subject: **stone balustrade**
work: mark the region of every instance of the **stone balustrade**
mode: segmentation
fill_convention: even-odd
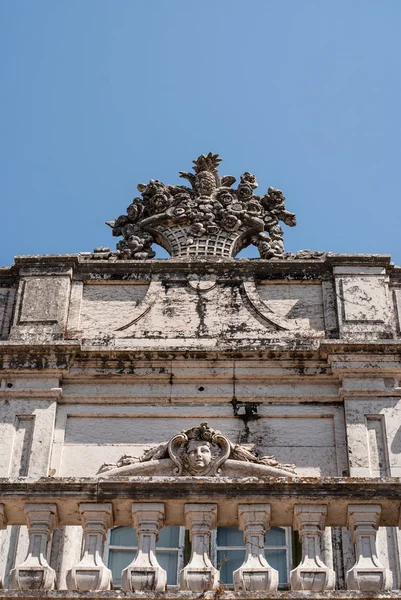
[[[376,593],[392,590],[392,573],[379,561],[376,540],[378,526],[398,526],[401,501],[399,479],[284,479],[253,478],[233,480],[208,477],[202,478],[131,478],[114,480],[68,479],[43,479],[33,482],[28,479],[0,480],[0,529],[12,525],[28,525],[29,543],[26,559],[11,571],[9,588],[17,590],[54,590],[57,586],[56,573],[48,564],[49,549],[52,533],[59,526],[81,524],[83,532],[82,558],[71,567],[67,577],[68,590],[80,592],[112,590],[112,574],[103,561],[103,548],[108,530],[115,526],[130,525],[137,530],[138,547],[135,559],[122,571],[122,589],[128,592],[166,592],[167,574],[157,561],[156,542],[160,529],[167,525],[185,525],[191,540],[191,556],[181,571],[178,587],[184,592],[200,593],[221,589],[220,574],[210,557],[210,534],[218,526],[233,526],[244,532],[245,561],[234,573],[234,593],[247,595],[264,593],[275,594],[278,588],[278,573],[267,561],[264,550],[265,532],[272,526],[292,526],[299,534],[302,550],[301,562],[290,573],[290,590],[315,594],[335,589],[335,572],[324,562],[321,544],[326,526],[347,526],[355,543],[356,563],[346,574],[346,589],[350,591]]]

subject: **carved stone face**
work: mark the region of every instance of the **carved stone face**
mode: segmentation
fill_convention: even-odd
[[[212,460],[211,448],[208,442],[203,441],[191,440],[188,444],[186,451],[186,461],[190,469],[196,472],[204,471],[210,464]]]

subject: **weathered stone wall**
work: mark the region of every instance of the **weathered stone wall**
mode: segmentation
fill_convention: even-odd
[[[395,339],[399,337],[400,273],[385,256],[356,256],[326,255],[314,260],[301,259],[268,261],[230,260],[208,261],[194,260],[190,262],[179,260],[138,262],[126,261],[89,260],[78,255],[69,257],[21,257],[12,268],[1,271],[0,306],[3,339],[7,339],[10,318],[13,314],[9,339],[26,343],[67,339],[81,340],[92,346],[123,348],[211,348],[252,346],[256,348],[275,343],[282,346],[306,344],[316,348],[320,338],[352,340]]]
[[[20,257],[12,268],[0,270],[0,476],[93,477],[103,462],[115,462],[125,453],[137,456],[178,432],[204,420],[227,435],[233,442],[247,444],[263,455],[274,454],[280,463],[295,463],[299,476],[334,477],[400,477],[401,373],[401,270],[390,263],[388,256],[322,256],[318,259],[186,261],[107,261],[78,256]],[[16,525],[1,533],[0,560],[5,582],[12,565],[22,561],[27,547],[26,528]],[[399,532],[394,528],[382,529],[379,536],[381,561],[393,570],[395,588],[399,586]],[[64,574],[79,555],[81,529],[70,527],[56,535],[65,552],[63,560],[53,551],[53,562]],[[351,567],[354,559],[350,534],[333,532],[334,554],[338,572]]]

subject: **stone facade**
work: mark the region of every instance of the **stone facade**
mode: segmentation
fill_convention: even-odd
[[[233,191],[234,177],[218,177],[216,154],[195,160],[195,175],[183,173],[193,187],[165,186],[158,181],[139,187],[143,197],[130,205],[126,220],[109,223],[124,242],[115,253],[103,248],[89,254],[16,257],[14,266],[0,269],[1,384],[0,389],[0,563],[4,589],[0,597],[92,597],[118,597],[107,551],[114,528],[135,527],[136,550],[120,575],[122,590],[141,597],[206,597],[313,596],[370,597],[384,593],[398,597],[400,585],[401,426],[401,270],[384,255],[337,255],[304,251],[291,256],[273,235],[279,219],[295,225],[295,216],[285,210],[281,193],[270,188],[266,195],[255,197],[256,178],[247,172]],[[234,571],[232,588],[221,584],[223,567],[213,557],[216,527],[241,533],[244,560]],[[166,588],[166,570],[159,564],[157,539],[165,526],[188,530],[175,586]],[[271,565],[263,543],[270,528],[284,529],[294,552],[287,551],[288,581],[279,585],[278,570]],[[257,243],[266,259],[234,259],[235,253],[248,243]],[[154,241],[170,249],[174,256],[167,260],[149,260]],[[190,203],[191,214],[175,212],[184,203]],[[233,229],[233,215],[241,223]]]

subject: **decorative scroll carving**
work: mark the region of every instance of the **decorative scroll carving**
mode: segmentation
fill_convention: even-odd
[[[266,259],[282,257],[284,251],[283,232],[279,224],[280,220],[291,227],[296,225],[296,216],[285,209],[285,197],[281,191],[270,186],[266,194],[260,196],[253,194],[258,185],[255,176],[248,172],[241,175],[239,184],[235,190],[231,187],[236,181],[233,176],[218,176],[218,166],[221,160],[217,154],[200,155],[194,162],[194,173],[180,172],[180,176],[188,181],[192,187],[167,185],[158,180],[152,180],[147,184],[139,184],[138,189],[143,197],[136,197],[127,209],[127,214],[107,223],[113,230],[113,235],[124,239],[117,243],[117,252],[110,254],[120,259],[151,259],[155,254],[151,247],[154,242],[159,243],[174,257],[194,256],[213,257],[232,257],[252,242],[259,250],[261,257]]]
[[[241,463],[250,463],[273,468],[276,475],[295,475],[295,466],[287,464],[283,465],[278,463],[274,456],[259,456],[253,451],[241,445],[234,444],[219,431],[209,427],[206,421],[199,425],[173,436],[169,441],[147,451],[140,458],[127,455],[123,455],[117,463],[104,463],[97,473],[102,474],[108,474],[119,475],[118,470],[122,469],[121,474],[131,465],[134,473],[136,466],[149,461],[162,461],[169,458],[174,465],[171,475],[215,476],[221,474],[221,468],[228,459]]]

